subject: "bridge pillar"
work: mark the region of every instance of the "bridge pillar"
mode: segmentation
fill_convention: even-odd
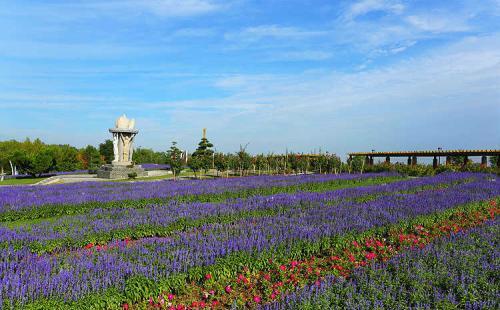
[[[486,168],[487,166],[487,156],[482,156],[481,159],[481,168]]]
[[[411,157],[408,157],[407,161],[407,165],[410,166],[411,164]]]
[[[372,157],[370,157],[370,166],[373,166],[374,162],[374,158]]]
[[[366,156],[365,159],[365,166],[369,166],[370,164],[370,160],[369,156]]]
[[[412,157],[412,163],[411,161],[412,166],[418,165],[417,164],[417,157],[415,156]]]
[[[386,156],[385,161],[386,164],[390,164],[390,156]]]
[[[464,159],[463,166],[466,166],[468,162],[468,156],[465,156]]]
[[[434,156],[433,161],[433,167],[435,170],[438,166],[438,161],[436,156]]]

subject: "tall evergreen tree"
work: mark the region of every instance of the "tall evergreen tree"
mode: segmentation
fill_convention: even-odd
[[[204,169],[205,175],[209,169],[213,166],[213,157],[214,151],[211,149],[213,146],[206,137],[206,132],[204,128],[203,132],[203,136],[201,140],[198,145],[198,147],[194,153],[193,152],[192,157],[194,157],[198,160],[200,167],[200,169]]]

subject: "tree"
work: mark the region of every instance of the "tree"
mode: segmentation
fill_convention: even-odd
[[[214,156],[214,165],[217,171],[217,175],[219,171],[220,172],[222,173],[227,170],[229,166],[228,157],[226,156],[222,153],[216,153]]]
[[[203,137],[200,142],[199,141],[198,147],[194,153],[193,152],[192,157],[196,157],[200,166],[200,169],[203,169],[205,173],[206,174],[208,170],[212,167],[213,157],[214,152],[211,148],[213,147],[213,144],[209,142],[207,138],[204,135]]]
[[[31,160],[28,171],[27,171],[30,175],[35,176],[37,175],[40,176],[44,173],[46,173],[50,171],[54,166],[54,161],[53,152],[52,152],[48,149],[47,149],[40,152],[34,156]]]
[[[351,159],[348,159],[348,163],[350,168],[350,171],[355,172],[361,172],[364,166],[364,160],[363,156],[355,156]]]
[[[135,150],[134,149],[133,157],[133,161],[138,164],[149,163],[159,164],[163,164],[167,162],[166,152],[156,152],[151,149],[139,148]]]
[[[30,160],[28,157],[27,153],[23,150],[19,149],[21,150],[17,150],[12,154],[11,159],[10,159],[14,166],[18,168],[20,173],[28,173],[29,167],[30,169]]]
[[[86,163],[86,168],[90,171],[95,171],[99,168],[102,163],[101,156],[99,152],[94,146],[89,145],[84,149],[83,156]]]
[[[195,176],[196,179],[197,177],[197,173],[202,167],[202,163],[199,157],[191,156],[188,160],[187,164],[189,167],[193,172]]]
[[[498,165],[499,159],[500,161],[500,156],[498,155],[496,156],[491,156],[490,159],[490,163],[492,167],[496,168]]]
[[[262,154],[260,154],[255,157],[255,165],[258,170],[258,174],[260,175],[261,174],[261,170],[264,170],[267,163],[266,157]]]
[[[99,152],[102,157],[103,157],[105,162],[109,164],[114,160],[114,150],[113,141],[108,139],[103,143],[99,144]]]
[[[57,157],[55,159],[56,163],[55,168],[56,171],[72,171],[83,168],[78,158],[78,151],[76,148],[69,145],[61,145],[58,149]]]
[[[173,141],[172,145],[168,151],[166,152],[167,162],[170,166],[173,173],[174,180],[176,180],[176,176],[182,171],[182,166],[183,162],[182,157],[182,151],[178,148],[177,147],[177,142]]]
[[[238,167],[240,171],[240,176],[242,176],[244,171],[246,171],[251,168],[252,164],[252,158],[249,153],[246,152],[246,148],[248,144],[244,147],[240,145],[240,149],[237,153],[238,163]]]

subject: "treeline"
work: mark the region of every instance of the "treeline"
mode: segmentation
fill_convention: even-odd
[[[386,171],[394,171],[406,175],[415,176],[430,175],[446,171],[474,171],[498,173],[497,163],[498,156],[490,158],[491,167],[484,168],[470,161],[464,166],[464,158],[459,156],[453,157],[451,165],[442,165],[435,169],[430,165],[420,165],[410,166],[403,164],[382,163],[370,166],[365,165],[364,157],[358,156],[344,163],[336,154],[325,153],[312,155],[290,152],[283,154],[264,154],[252,155],[247,152],[245,147],[241,146],[237,152],[231,153],[214,153],[213,144],[204,136],[199,143],[195,152],[188,154],[180,150],[175,141],[167,152],[158,152],[151,149],[141,148],[136,149],[133,154],[133,163],[138,164],[148,163],[161,164],[169,164],[175,178],[184,169],[188,168],[193,171],[196,177],[211,170],[219,176],[227,177],[231,175],[244,176],[254,174],[341,173],[356,173]],[[113,144],[111,140],[106,140],[97,147],[89,145],[84,148],[78,148],[68,145],[45,144],[39,139],[32,140],[28,139],[21,142],[13,140],[7,141],[0,141],[0,174],[24,175],[39,176],[46,173],[67,172],[79,170],[87,170],[92,173],[96,171],[100,166],[113,160]]]
[[[99,167],[105,163],[110,163],[113,159],[113,144],[111,140],[106,140],[97,147],[89,145],[84,148],[78,148],[69,145],[47,144],[38,139],[33,140],[27,139],[21,142],[14,140],[4,141],[0,141],[0,174],[41,176],[43,174],[57,172],[68,172],[80,170],[96,171]],[[165,152],[156,152],[150,149],[136,149],[133,155],[133,160],[137,163],[156,163],[161,164],[166,163],[167,160]]]

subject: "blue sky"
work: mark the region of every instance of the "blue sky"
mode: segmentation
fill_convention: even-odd
[[[208,138],[222,151],[234,151],[246,143],[250,152],[281,152],[286,149],[307,152],[322,149],[342,155],[350,151],[452,148],[500,148],[500,0],[468,1],[394,1],[384,0],[332,1],[168,0],[0,1],[0,140],[39,137],[50,143],[67,143],[79,146],[99,143],[110,136],[107,130],[122,112],[136,119],[140,131],[136,145],[164,151],[174,139],[184,148],[193,149],[201,136],[201,128],[208,127]]]

